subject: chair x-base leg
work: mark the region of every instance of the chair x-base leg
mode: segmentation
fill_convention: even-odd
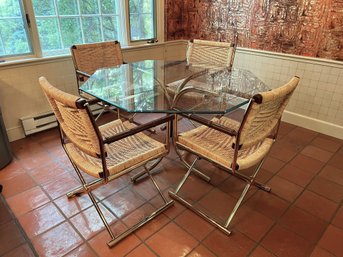
[[[75,170],[83,186],[77,188],[67,194],[68,197],[78,196],[82,193],[86,192],[90,198],[97,212],[103,223],[111,238],[111,240],[106,244],[110,247],[112,247],[125,238],[157,216],[170,207],[175,203],[172,199],[168,201],[162,192],[157,183],[151,174],[151,169],[157,165],[161,160],[157,160],[155,164],[148,168],[144,164],[145,173],[148,175],[159,194],[163,200],[164,203],[162,207],[159,208],[150,214],[146,216],[135,224],[120,234],[119,235],[115,235],[112,230],[100,208],[91,190],[97,187],[101,182],[102,184],[102,179],[97,179],[92,182],[87,184],[80,171],[76,165],[72,162]]]
[[[145,178],[148,173],[147,174],[146,169],[145,169],[141,171],[131,177],[131,181],[134,183],[138,182],[140,179]],[[162,161],[163,157],[156,159],[155,161],[148,169],[151,171]]]
[[[148,169],[145,165],[144,168],[154,185],[164,202],[164,205],[149,215],[145,216],[142,220],[138,222],[122,233],[114,237],[112,235],[112,239],[107,243],[109,247],[111,247],[115,245],[120,241],[141,227],[160,214],[174,204],[173,200],[168,201],[163,194],[160,189],[157,183],[151,174],[151,167],[149,168]],[[107,220],[103,220],[104,223]]]
[[[263,160],[259,163],[254,172],[250,177],[239,174],[238,178],[245,180],[247,184],[242,192],[233,209],[226,221],[225,224],[221,224],[214,219],[209,215],[197,208],[191,203],[181,197],[178,193],[179,192],[194,169],[194,165],[201,157],[197,157],[190,166],[188,170],[174,192],[170,191],[169,192],[170,197],[176,200],[186,207],[192,211],[197,214],[208,222],[216,227],[225,234],[230,235],[231,231],[228,228],[233,218],[244,199],[252,184],[263,190],[269,192],[272,190],[268,187],[260,183],[255,181],[255,177],[256,177],[263,163]],[[200,171],[198,171],[194,174],[196,174]],[[236,175],[236,173],[231,175]]]

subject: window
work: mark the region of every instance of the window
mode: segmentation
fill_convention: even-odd
[[[74,44],[87,43],[114,40],[120,40],[119,11],[115,0],[104,0],[100,1],[96,0],[32,0],[41,47],[44,55],[54,55],[65,50],[69,51],[70,46]]]
[[[154,0],[129,0],[130,27],[130,35],[131,41],[145,40],[154,39],[156,38],[155,33],[156,35],[155,28],[156,28],[155,23],[155,5]]]
[[[32,51],[29,39],[28,34],[26,23],[23,13],[23,7],[21,1],[13,0],[0,0],[0,56],[12,56],[19,55],[28,54],[32,53]]]
[[[44,0],[0,0],[0,57],[6,57],[20,55],[50,56],[64,54],[68,54],[71,45],[76,44],[88,43],[113,40],[118,40],[123,45],[128,45],[132,42],[153,40],[157,38],[156,7],[156,0]],[[163,8],[161,8],[160,12],[163,12]]]

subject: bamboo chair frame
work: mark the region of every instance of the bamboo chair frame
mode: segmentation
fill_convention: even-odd
[[[277,137],[282,114],[291,96],[299,82],[299,78],[295,77],[283,86],[270,91],[261,93],[256,95],[251,98],[247,109],[241,123],[224,116],[210,120],[191,114],[183,116],[204,125],[178,135],[177,128],[178,119],[174,117],[174,142],[178,155],[188,170],[174,192],[169,191],[169,195],[174,199],[178,201],[229,236],[231,232],[228,228],[250,187],[253,185],[267,192],[271,192],[271,188],[257,181],[256,177],[262,165],[264,160]],[[246,182],[246,185],[231,213],[223,224],[208,214],[197,208],[183,197],[179,195],[179,193],[186,181],[193,172],[205,181],[209,182],[210,178],[199,170],[195,168],[195,164],[200,159],[207,160],[215,166]],[[181,150],[192,153],[196,156],[195,160],[191,163],[183,157]],[[255,166],[255,169],[250,176],[244,174],[239,171]]]
[[[164,156],[168,155],[169,149],[169,134],[165,138],[165,143],[160,143],[141,132],[161,124],[167,123],[169,133],[172,120],[174,116],[166,116],[140,126],[136,126],[127,121],[116,120],[101,126],[96,125],[95,120],[91,113],[88,102],[83,98],[66,93],[54,87],[42,76],[39,81],[44,92],[54,112],[58,122],[61,140],[62,145],[78,176],[82,185],[67,193],[68,198],[76,196],[83,193],[87,193],[100,217],[112,240],[107,243],[110,248],[174,204],[172,200],[168,201],[161,191],[157,183],[151,174],[151,170],[157,166]],[[95,188],[119,177],[141,166],[145,169],[131,178],[133,182],[146,175],[150,178],[153,184],[165,204],[125,231],[118,235],[115,235],[102,212],[92,192]],[[87,174],[95,178],[95,179],[87,183],[83,174]]]

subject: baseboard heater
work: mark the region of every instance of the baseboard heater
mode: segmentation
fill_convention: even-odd
[[[51,112],[48,112],[26,117],[20,118],[24,130],[25,136],[29,135],[49,129],[57,126],[57,122],[54,114],[51,110]],[[92,105],[92,107],[91,107],[93,115],[99,114],[102,110],[103,108],[97,105]]]

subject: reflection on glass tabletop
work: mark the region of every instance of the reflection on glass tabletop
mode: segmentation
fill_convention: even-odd
[[[269,88],[250,71],[241,69],[235,69],[229,70],[225,67],[210,68],[202,65],[189,65],[184,61],[175,61],[145,60],[145,61],[130,63],[114,67],[99,69],[80,87],[81,91],[91,95],[109,104],[128,112],[175,113],[179,112],[188,113],[203,113],[224,114],[248,103],[250,98],[257,93],[270,90]]]

